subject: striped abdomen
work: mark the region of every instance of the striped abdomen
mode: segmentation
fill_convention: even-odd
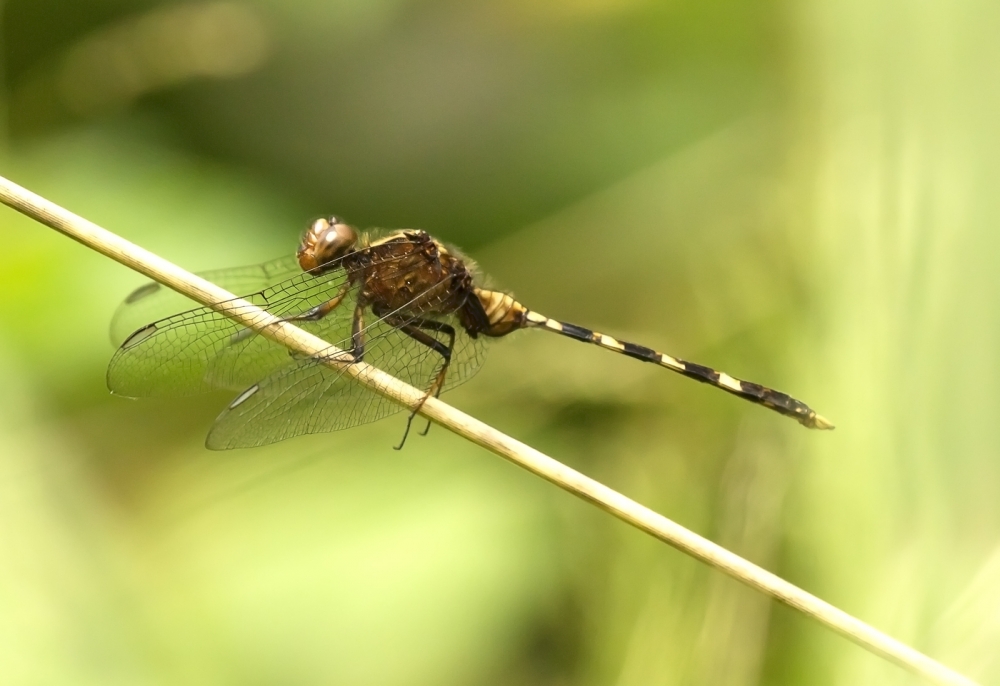
[[[503,336],[528,325],[526,319],[528,311],[511,296],[502,292],[475,288],[474,294],[482,308],[488,323],[488,327],[478,332],[493,337]]]
[[[612,337],[575,325],[554,320],[534,312],[523,310],[524,327],[539,327],[581,341],[595,344],[607,349],[647,362],[658,364],[690,378],[706,383],[795,419],[805,427],[819,429],[833,429],[834,425],[800,401],[781,392],[753,383],[734,378],[725,373],[700,365],[682,360],[633,343],[619,341]]]

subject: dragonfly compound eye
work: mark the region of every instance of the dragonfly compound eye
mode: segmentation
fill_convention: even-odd
[[[303,238],[298,251],[298,261],[303,270],[310,271],[337,260],[352,251],[358,240],[357,234],[354,228],[342,222],[337,217],[331,217],[327,219],[317,219],[309,228]]]

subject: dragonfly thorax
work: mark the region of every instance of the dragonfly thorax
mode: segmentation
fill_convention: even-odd
[[[397,312],[409,315],[445,316],[461,308],[471,290],[472,276],[462,261],[453,256],[437,241],[422,231],[400,231],[373,241],[344,261],[344,267],[351,274],[349,278],[361,284],[361,302],[370,306],[379,313]]]

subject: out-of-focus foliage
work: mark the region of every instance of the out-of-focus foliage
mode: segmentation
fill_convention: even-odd
[[[524,333],[494,346],[484,372],[447,399],[986,683],[1000,683],[1000,384],[1000,229],[998,99],[1000,8],[984,0],[905,2],[569,0],[471,3],[452,0],[195,0],[6,0],[2,7],[2,174],[193,270],[252,263],[290,252],[305,221],[333,211],[360,225],[420,227],[466,248],[492,278],[535,309],[788,390],[836,421],[838,430],[823,435],[649,365],[541,333]],[[210,454],[201,441],[226,396],[133,402],[106,394],[109,315],[141,277],[9,211],[0,212],[0,671],[2,684],[690,684],[917,684],[912,676],[437,428],[396,454],[402,419],[251,451]]]

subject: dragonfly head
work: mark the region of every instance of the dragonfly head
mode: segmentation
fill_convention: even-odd
[[[303,271],[312,271],[340,258],[353,251],[358,239],[358,235],[354,228],[342,222],[338,217],[332,217],[316,219],[303,236],[297,254],[298,261]]]

